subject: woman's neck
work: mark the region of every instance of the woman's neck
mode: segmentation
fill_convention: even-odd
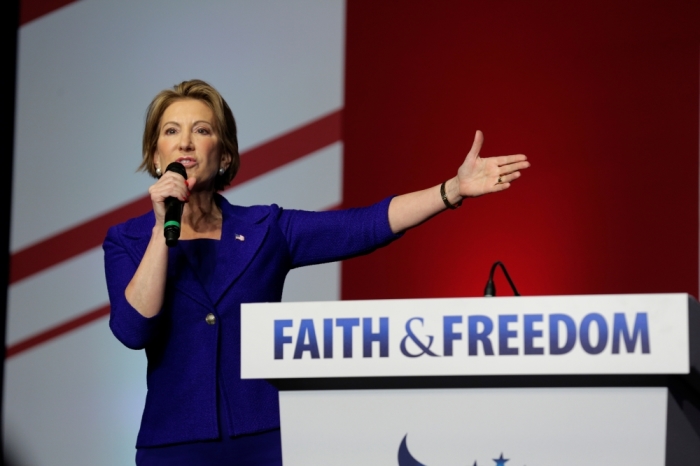
[[[182,220],[181,239],[207,238],[220,239],[222,226],[222,214],[214,199],[214,192],[191,192],[190,197],[183,210]]]

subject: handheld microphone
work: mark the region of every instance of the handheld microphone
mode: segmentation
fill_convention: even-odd
[[[164,202],[166,211],[165,215],[164,232],[167,247],[173,247],[177,245],[181,227],[181,220],[184,203],[175,197],[167,197]],[[172,171],[181,175],[187,181],[187,175],[185,167],[180,162],[172,162],[167,166],[166,171]]]
[[[498,261],[493,264],[490,273],[489,278],[486,285],[484,292],[484,297],[495,297],[496,293],[495,284],[493,280],[494,273],[497,266],[500,266],[503,272],[513,291],[515,296],[520,296],[503,263]]]

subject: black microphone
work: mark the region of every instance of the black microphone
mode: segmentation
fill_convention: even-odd
[[[175,197],[167,197],[164,202],[166,211],[165,215],[164,232],[167,247],[173,247],[177,245],[181,227],[181,220],[184,203]],[[166,172],[171,171],[182,175],[185,180],[187,180],[187,175],[185,167],[180,162],[171,162],[166,169]]]
[[[498,261],[493,264],[490,273],[489,278],[486,285],[484,292],[484,297],[495,297],[496,293],[495,284],[493,280],[494,273],[497,266],[500,266],[503,272],[513,291],[515,296],[520,296],[503,263]]]

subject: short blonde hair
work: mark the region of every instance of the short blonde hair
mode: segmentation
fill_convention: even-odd
[[[217,175],[215,182],[215,189],[219,191],[224,189],[234,178],[240,166],[240,156],[238,150],[236,123],[230,108],[219,92],[209,84],[201,80],[188,80],[174,86],[172,90],[168,89],[161,91],[152,101],[148,107],[146,114],[145,127],[143,135],[143,159],[138,170],[148,172],[152,177],[157,177],[154,157],[160,132],[160,125],[162,116],[166,109],[174,102],[186,99],[193,99],[201,101],[211,108],[215,117],[215,130],[222,145],[223,152],[231,155],[231,162],[223,175]]]

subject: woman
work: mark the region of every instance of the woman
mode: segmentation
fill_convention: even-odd
[[[281,464],[277,391],[264,380],[240,380],[240,303],[280,301],[286,273],[294,267],[333,261],[367,253],[386,244],[445,209],[458,207],[464,198],[505,190],[529,165],[524,154],[483,159],[478,156],[483,138],[480,132],[458,173],[440,186],[384,200],[370,207],[321,213],[285,210],[275,205],[243,208],[231,205],[217,193],[230,183],[240,166],[235,123],[231,110],[217,91],[201,80],[186,81],[157,95],[149,107],[143,141],[143,169],[158,179],[149,190],[153,206],[152,212],[111,228],[104,243],[106,274],[111,306],[110,327],[117,338],[131,349],[145,348],[148,360],[148,393],[137,444],[137,465],[184,464]],[[175,248],[167,248],[164,238],[164,200],[172,196],[184,202],[180,241]],[[165,169],[173,161],[185,166],[188,179]]]

